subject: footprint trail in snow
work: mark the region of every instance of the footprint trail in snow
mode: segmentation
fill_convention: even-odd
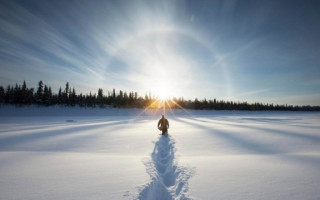
[[[153,151],[151,155],[151,160],[145,161],[145,165],[147,169],[147,171],[151,178],[151,182],[142,188],[137,198],[143,200],[151,199],[158,200],[156,199],[167,200],[172,199],[179,200],[183,200],[192,199],[187,195],[188,189],[188,181],[191,177],[194,171],[191,167],[179,166],[175,157],[175,142],[173,138],[169,136],[160,136],[157,142],[155,142],[155,146]]]

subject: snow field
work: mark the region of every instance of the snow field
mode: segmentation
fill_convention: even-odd
[[[163,137],[156,128],[157,121],[161,114],[154,111],[142,115],[140,110],[97,109],[96,116],[94,109],[66,108],[2,108],[0,114],[0,199],[234,199],[298,199],[320,199],[320,114],[299,112],[238,112],[216,111],[190,111],[186,114],[180,110],[173,113],[167,112],[170,125],[169,136]]]

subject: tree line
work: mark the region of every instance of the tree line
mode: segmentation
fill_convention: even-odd
[[[139,96],[137,92],[128,92],[120,90],[118,92],[114,89],[105,93],[102,88],[98,89],[97,93],[81,94],[83,93],[77,94],[75,88],[70,88],[68,81],[63,90],[60,86],[58,93],[53,93],[51,87],[43,83],[43,81],[39,81],[37,89],[32,88],[28,88],[25,80],[22,85],[17,84],[13,85],[9,85],[5,88],[0,86],[0,104],[29,105],[33,104],[46,106],[57,105],[88,107],[106,107],[129,108],[144,108],[148,107],[153,108],[157,108],[165,106],[169,108],[180,109],[178,108],[191,109],[216,110],[251,110],[255,111],[260,110],[303,111],[320,111],[320,106],[308,106],[277,105],[271,104],[255,103],[239,102],[219,100],[214,99],[210,100],[205,99],[201,100],[197,99],[193,100],[185,100],[182,98],[173,98],[165,102],[160,102],[156,97],[151,95],[151,93],[147,94],[143,97]]]

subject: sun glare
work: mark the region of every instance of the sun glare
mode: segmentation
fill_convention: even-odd
[[[159,99],[163,101],[168,100],[170,98],[171,90],[169,84],[165,83],[167,82],[163,82],[158,84],[157,85],[155,88],[155,92],[158,98]]]

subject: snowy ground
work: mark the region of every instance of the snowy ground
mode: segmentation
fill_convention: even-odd
[[[141,110],[95,109],[63,108],[56,107],[44,108],[26,108],[0,107],[0,199],[168,199],[282,199],[298,200],[305,199],[320,199],[320,113],[288,112],[249,112],[227,111],[179,111],[167,114],[170,124],[169,137],[161,137],[156,128],[157,121],[161,113],[153,111],[140,115]]]

